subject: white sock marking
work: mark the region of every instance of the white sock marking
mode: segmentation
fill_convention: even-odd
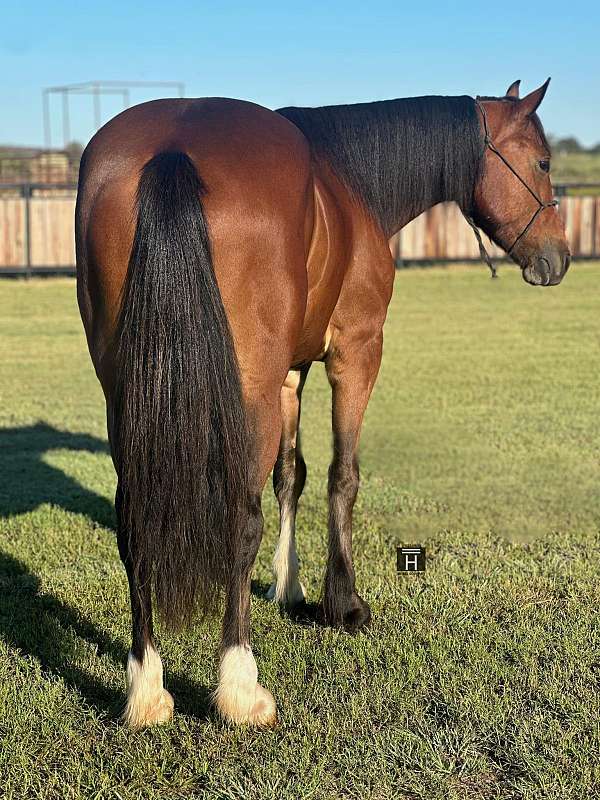
[[[128,691],[127,702],[122,718],[132,729],[168,721],[172,717],[173,701],[171,696],[163,687],[163,669],[160,657],[152,645],[147,645],[142,663],[130,652],[128,657],[127,668],[127,683]]]
[[[218,709],[222,716],[231,721],[238,723],[248,723],[258,725],[272,725],[276,718],[275,704],[272,695],[257,682],[258,675],[257,666],[251,649],[247,644],[226,648],[221,658],[218,688],[215,693],[215,701]]]
[[[288,507],[283,507],[281,513],[279,538],[273,561],[273,569],[276,581],[268,592],[269,599],[275,599],[278,603],[290,606],[297,604],[305,599],[305,591],[299,580],[299,564],[296,550],[295,537],[295,509]]]

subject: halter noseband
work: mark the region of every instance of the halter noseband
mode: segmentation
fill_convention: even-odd
[[[484,131],[484,146],[496,155],[520,182],[539,205],[527,224],[515,239],[510,247],[505,252],[510,255],[518,243],[527,233],[533,225],[540,213],[547,208],[558,206],[558,200],[544,202],[539,196],[528,184],[495,146],[491,138],[485,109],[478,97],[474,101],[482,116]],[[497,271],[482,241],[480,232],[471,215],[466,214],[463,210],[465,218],[473,230],[478,241],[481,258],[490,268],[493,278],[497,278]]]

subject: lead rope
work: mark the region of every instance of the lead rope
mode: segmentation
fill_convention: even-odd
[[[465,211],[461,209],[464,217],[467,222],[471,227],[474,233],[478,243],[480,256],[482,260],[487,264],[491,272],[491,276],[493,279],[498,278],[497,268],[492,261],[483,242],[480,231],[472,218]]]
[[[538,207],[527,224],[505,252],[510,256],[515,247],[530,229],[541,212],[547,208],[557,206],[559,202],[555,200],[545,203],[519,174],[496,147],[490,137],[486,111],[477,97],[474,101],[481,114],[484,128],[484,147],[489,149],[500,158],[505,165],[516,177],[538,203]],[[490,269],[492,278],[498,278],[497,270],[490,257],[483,243],[479,229],[475,223],[473,217],[461,209],[464,217],[473,230],[479,245],[480,256]]]

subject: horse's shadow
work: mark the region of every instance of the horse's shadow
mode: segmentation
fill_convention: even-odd
[[[306,600],[299,603],[292,608],[287,608],[283,606],[279,606],[279,613],[282,618],[286,618],[301,626],[312,627],[316,625],[325,627],[322,602],[306,601]],[[263,581],[255,580],[251,580],[251,594],[258,599],[266,600],[270,584]]]
[[[29,512],[46,503],[60,507],[69,512],[84,514],[99,525],[114,529],[115,521],[113,505],[105,498],[83,487],[74,479],[44,460],[45,453],[55,450],[68,450],[72,452],[109,453],[106,441],[88,434],[63,431],[41,422],[31,426],[0,429],[0,517],[8,517]]]
[[[107,686],[77,665],[78,638],[92,644],[99,656],[106,654],[119,665],[125,665],[128,647],[55,596],[40,590],[40,580],[24,563],[14,556],[0,551],[0,636],[8,645],[37,660],[46,674],[57,676],[80,693],[84,700],[103,715],[114,716],[122,709],[125,693]],[[63,449],[93,453],[108,453],[107,443],[97,437],[61,431],[44,423],[26,427],[0,429],[0,517],[7,518],[32,511],[45,502],[70,512],[83,514],[97,524],[114,530],[115,522],[113,505],[105,498],[82,486],[74,479],[44,461],[42,456],[50,450]],[[168,687],[175,694],[178,710],[190,715],[205,718],[209,711],[209,691],[184,676],[169,674]]]

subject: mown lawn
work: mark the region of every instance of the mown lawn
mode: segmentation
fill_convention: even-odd
[[[0,798],[291,798],[466,798],[591,798],[600,796],[600,578],[599,265],[576,264],[559,289],[533,290],[509,267],[492,283],[483,267],[400,271],[387,325],[384,364],[365,423],[362,450],[362,489],[356,509],[355,543],[357,580],[375,615],[371,630],[357,637],[293,622],[264,599],[276,534],[276,508],[268,486],[265,495],[266,535],[255,569],[254,646],[262,682],[277,695],[280,721],[276,731],[231,730],[213,716],[207,700],[215,679],[218,620],[177,637],[158,632],[168,687],[175,695],[176,717],[172,726],[132,734],[115,719],[124,698],[124,664],[129,644],[129,607],[112,528],[114,476],[106,448],[102,397],[90,364],[78,318],[72,281],[0,282]],[[297,527],[303,579],[312,600],[317,598],[325,559],[329,401],[321,365],[315,365],[305,392],[303,440],[310,473]],[[396,576],[395,545],[401,542],[426,542],[429,568],[424,576]]]

